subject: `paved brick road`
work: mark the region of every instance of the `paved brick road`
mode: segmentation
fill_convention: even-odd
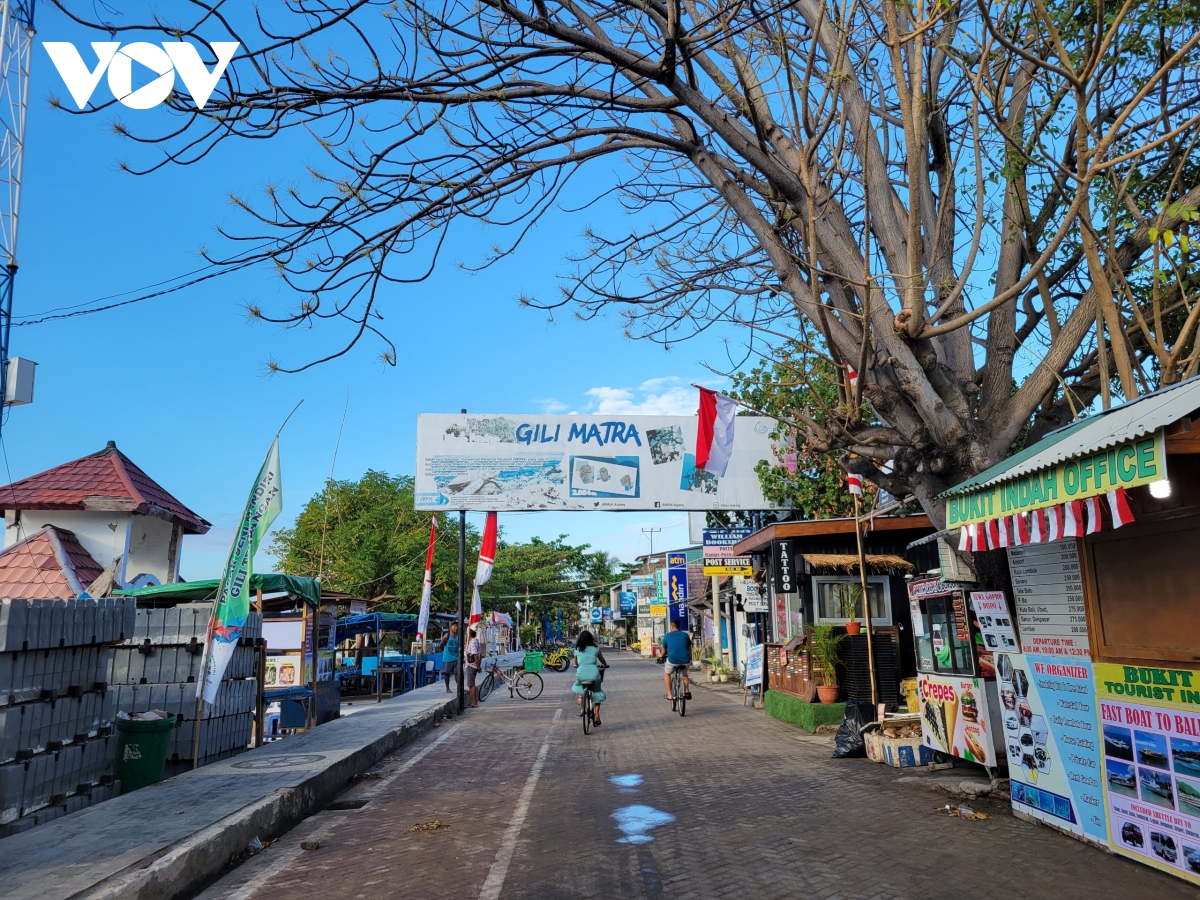
[[[734,696],[697,688],[686,719],[671,714],[661,695],[661,668],[631,656],[614,653],[603,726],[585,738],[575,712],[569,674],[545,673],[546,692],[532,703],[497,695],[479,710],[444,725],[348,790],[343,799],[370,801],[360,809],[327,811],[313,817],[205,892],[206,898],[437,898],[507,900],[601,897],[705,898],[779,897],[962,898],[1196,898],[1194,889],[1172,878],[1011,817],[1005,804],[982,800],[973,804],[993,818],[972,822],[935,812],[948,798],[885,767],[862,760],[833,761],[824,742],[741,706]],[[620,830],[617,817],[674,816],[644,834]],[[299,842],[313,836],[321,842],[316,852],[299,851]],[[638,786],[618,786],[612,777],[641,776]],[[443,828],[412,832],[412,825],[434,821]]]

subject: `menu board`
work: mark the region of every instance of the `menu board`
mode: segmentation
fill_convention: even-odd
[[[1001,705],[1013,807],[1025,814],[1104,846],[1108,842],[1107,825],[1101,782],[1100,742],[1097,737],[1093,672],[1090,660],[1064,660],[1060,657],[1013,653],[997,655]]]
[[[1008,555],[1022,652],[1060,656],[1090,658],[1080,564],[1076,540],[1072,539],[1048,543],[1008,548]]]
[[[918,684],[923,743],[927,746],[947,754],[990,767],[997,764],[993,740],[988,730],[990,721],[984,684],[979,678],[920,674]]]
[[[986,649],[990,652],[1016,652],[1018,645],[1004,593],[999,591],[971,592],[970,597],[975,610]]]
[[[1130,666],[1096,663],[1094,669],[1104,753],[1104,785],[1109,817],[1108,843],[1112,850],[1200,884],[1200,671],[1162,667]]]

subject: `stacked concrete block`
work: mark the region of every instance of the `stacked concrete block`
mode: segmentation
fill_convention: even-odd
[[[0,838],[111,796],[115,739],[111,733],[115,699],[106,682],[111,663],[109,644],[131,637],[135,622],[135,601],[130,598],[105,598],[98,600],[0,599]]]
[[[131,713],[153,709],[162,710],[176,715],[176,728],[172,733],[167,756],[169,774],[192,768],[197,684],[201,675],[204,641],[212,604],[185,604],[170,609],[138,609],[132,637],[114,649],[108,676],[117,709]],[[205,765],[244,751],[251,741],[257,697],[257,644],[262,634],[262,618],[251,612],[242,635],[226,670],[215,701],[206,711],[201,729],[200,764]]]

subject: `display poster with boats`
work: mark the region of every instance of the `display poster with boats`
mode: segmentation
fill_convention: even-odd
[[[981,679],[964,676],[951,676],[920,674],[918,682],[918,693],[920,706],[923,742],[926,746],[950,755],[991,767],[997,765],[994,740],[989,733],[991,726],[984,683]]]
[[[1200,671],[1167,667],[1117,665],[1096,663],[1094,669],[1103,747],[1104,783],[1109,822],[1108,843],[1112,850],[1200,884]]]
[[[1056,656],[1017,653],[996,655],[1005,749],[1008,759],[1013,809],[1105,847],[1108,841],[1104,795],[1101,783],[1101,750],[1096,719],[1092,664],[1089,660],[1066,659]]]

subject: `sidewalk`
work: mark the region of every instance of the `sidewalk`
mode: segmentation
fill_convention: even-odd
[[[71,898],[86,892],[90,898],[156,898],[185,895],[217,875],[253,838],[272,839],[322,807],[358,775],[434,726],[453,706],[455,698],[439,683],[373,705],[314,729],[95,806],[0,842],[0,895],[13,900]]]

